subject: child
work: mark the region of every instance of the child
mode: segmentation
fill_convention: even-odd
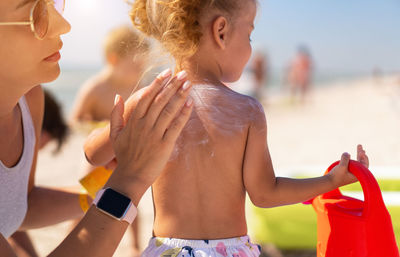
[[[177,68],[182,71],[178,74],[178,78],[188,77],[192,84],[191,96],[194,102],[194,109],[191,117],[176,144],[175,151],[162,174],[153,185],[153,197],[155,209],[154,234],[142,256],[238,256],[242,257],[260,256],[259,248],[252,244],[248,236],[245,214],[246,191],[256,206],[265,208],[297,203],[307,200],[338,187],[356,181],[355,177],[347,170],[349,155],[343,154],[340,164],[328,175],[316,178],[304,179],[276,178],[267,144],[267,127],[263,108],[255,99],[238,94],[226,87],[224,83],[237,81],[251,53],[250,36],[254,26],[254,20],[257,8],[255,0],[138,0],[133,4],[132,19],[137,28],[146,34],[158,40],[175,59]],[[101,164],[109,161],[114,157],[103,154],[111,152],[106,129],[87,142],[85,149],[88,159],[93,162]],[[368,165],[368,158],[360,145],[358,151],[359,160]],[[131,98],[126,104],[129,113],[134,107],[136,100]]]
[[[73,109],[72,118],[72,123],[85,122],[101,122],[109,119],[112,108],[115,95],[118,94],[126,99],[137,87],[146,66],[146,54],[149,49],[148,43],[141,40],[138,33],[129,27],[123,26],[112,30],[108,35],[104,43],[104,54],[106,61],[106,65],[103,70],[85,83],[78,94],[77,100]]]

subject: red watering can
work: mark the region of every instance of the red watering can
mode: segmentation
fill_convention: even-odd
[[[394,234],[390,215],[385,206],[379,186],[376,180],[370,171],[360,163],[355,161],[350,161],[349,166],[349,171],[355,175],[361,184],[364,194],[364,201],[342,195],[339,188],[319,196],[312,200],[312,204],[317,214],[318,230],[317,257],[399,257],[399,253]],[[336,162],[329,167],[326,173],[330,172],[339,162]]]

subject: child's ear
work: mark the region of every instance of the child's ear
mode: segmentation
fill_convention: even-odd
[[[226,42],[228,31],[228,22],[226,18],[222,16],[218,16],[213,23],[213,37],[217,45],[223,50],[224,50],[226,46]]]

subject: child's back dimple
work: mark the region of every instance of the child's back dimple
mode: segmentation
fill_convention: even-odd
[[[224,86],[202,85],[195,85],[192,90],[191,95],[194,101],[194,109],[191,117],[178,140],[170,161],[161,176],[156,182],[153,187],[156,215],[154,230],[155,236],[194,239],[206,239],[225,238],[241,236],[247,233],[244,211],[245,191],[242,176],[242,169],[248,129],[252,121],[252,112],[260,105],[253,99],[236,93]]]

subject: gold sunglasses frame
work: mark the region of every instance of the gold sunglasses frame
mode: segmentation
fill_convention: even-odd
[[[40,1],[45,1],[46,5],[55,4],[55,1],[53,0],[37,0],[32,7],[30,13],[30,21],[24,22],[0,22],[0,26],[25,26],[30,25],[31,30],[34,34],[37,39],[42,40],[44,39],[47,34],[49,24],[48,22],[46,33],[41,37],[37,34],[34,23],[33,14],[35,9],[37,5]],[[65,0],[63,0],[63,7],[61,11],[63,12],[64,10],[65,4]]]

